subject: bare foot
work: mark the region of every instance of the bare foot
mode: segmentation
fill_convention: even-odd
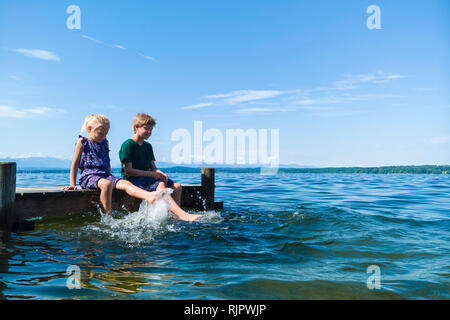
[[[203,217],[205,215],[193,214],[188,214],[188,215],[182,218],[180,218],[184,221],[194,221],[199,219]]]

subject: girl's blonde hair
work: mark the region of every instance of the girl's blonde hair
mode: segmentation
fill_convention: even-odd
[[[143,113],[139,113],[134,117],[133,122],[133,130],[135,134],[136,132],[135,128],[139,128],[145,126],[145,125],[149,125],[153,127],[156,125],[156,121],[154,118],[147,114]]]
[[[109,129],[110,125],[110,121],[109,120],[106,116],[99,114],[95,114],[87,116],[82,127],[82,131],[87,131],[88,126],[92,127],[92,131],[99,127],[101,126],[105,127]]]

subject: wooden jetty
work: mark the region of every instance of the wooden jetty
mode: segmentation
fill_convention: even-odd
[[[99,190],[83,190],[79,188],[75,190],[62,190],[62,186],[26,188],[16,188],[16,163],[15,162],[0,163],[0,229],[7,230],[23,230],[32,229],[34,224],[26,219],[45,216],[57,216],[87,212],[96,212],[101,206],[99,200]],[[181,207],[187,209],[202,210],[223,209],[223,202],[215,202],[215,168],[201,168],[201,185],[182,185],[182,192]],[[113,210],[120,210],[137,211],[142,200],[128,196],[124,191],[113,190]]]

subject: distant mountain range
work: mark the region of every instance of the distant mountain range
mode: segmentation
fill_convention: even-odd
[[[16,162],[17,169],[45,169],[49,168],[54,169],[70,169],[71,164],[71,160],[67,160],[57,158],[49,157],[28,157],[24,158],[0,158],[0,162]]]

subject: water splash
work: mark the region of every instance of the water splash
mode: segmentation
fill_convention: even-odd
[[[211,211],[205,211],[201,214],[205,215],[200,219],[196,221],[199,223],[220,223],[224,220],[220,214],[220,213],[214,210],[209,210]]]
[[[168,218],[170,214],[169,207],[169,203],[167,199],[172,190],[168,189],[161,192],[161,197],[151,204],[147,201],[142,201],[138,211],[130,213],[118,218],[111,215],[101,214],[101,221],[97,224],[87,226],[88,230],[93,231],[114,240],[117,240],[129,246],[139,246],[153,241],[157,236],[161,236],[169,232],[178,231],[176,227],[169,222],[174,221]]]
[[[155,202],[151,204],[147,201],[142,201],[139,207],[138,211],[129,213],[125,212],[115,212],[111,215],[104,214],[99,207],[99,211],[101,218],[99,222],[95,223],[90,223],[84,229],[90,236],[94,235],[99,237],[103,240],[114,241],[127,247],[137,247],[151,243],[155,240],[163,237],[170,232],[182,232],[186,227],[193,223],[176,223],[180,220],[174,214],[170,213],[168,197],[173,192],[172,188],[161,191],[160,196]],[[216,224],[220,223],[224,220],[218,212],[212,210],[201,213],[205,216],[195,222],[196,228],[193,224],[193,230],[200,230],[203,224]]]

